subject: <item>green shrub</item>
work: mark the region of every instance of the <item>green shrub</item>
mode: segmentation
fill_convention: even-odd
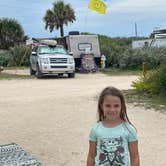
[[[127,48],[121,55],[119,61],[120,67],[122,66],[127,69],[135,70],[135,69],[137,70],[142,68],[142,63],[145,62],[146,62],[147,68],[150,69],[154,69],[159,66],[166,63],[166,48],[149,48],[135,49]],[[121,65],[122,64],[124,65]]]
[[[2,51],[1,49],[0,54],[0,66],[2,66],[7,67],[11,60],[11,56],[9,55],[8,51]]]
[[[162,95],[163,93],[165,97],[166,95],[166,66],[164,66],[160,68],[158,72],[158,77],[159,83],[158,87],[159,85],[159,91]]]
[[[107,60],[107,65],[110,66],[115,67],[135,69],[140,68],[140,64],[142,63],[142,60],[140,60],[141,55],[140,53],[138,58],[138,54],[132,58],[134,52],[133,51],[131,48],[131,44],[133,39],[143,39],[143,37],[136,38],[132,37],[126,38],[125,37],[119,38],[121,37],[112,38],[107,36],[101,35],[99,35],[99,40],[101,53],[105,55]],[[137,61],[135,61],[135,58],[137,58]]]
[[[12,48],[11,47],[10,53],[11,59],[12,59],[9,65],[10,66],[28,66],[29,64],[29,57],[31,53],[31,48],[29,46],[23,45],[18,45],[20,46],[16,46]]]
[[[101,35],[99,35],[99,40],[101,53],[106,55],[107,63],[108,66],[117,67],[133,70],[140,70],[142,67],[142,63],[145,62],[146,62],[148,70],[149,69],[153,69],[162,64],[165,64],[166,62],[166,48],[156,48],[146,47],[138,49],[132,49],[131,46],[132,40],[137,38],[129,37],[130,38],[112,38],[107,36]],[[138,38],[139,39],[145,39],[143,38]]]
[[[166,66],[161,66],[161,67],[152,71],[148,73],[147,74],[145,77],[140,77],[138,81],[133,82],[133,87],[135,87],[137,91],[141,91],[146,92],[152,95],[158,95],[160,94],[166,96]]]

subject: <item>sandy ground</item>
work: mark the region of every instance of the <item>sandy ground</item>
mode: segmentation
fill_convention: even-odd
[[[95,74],[77,74],[75,79],[62,78],[46,79],[8,80],[0,80],[0,144],[5,144],[14,142],[20,145],[34,156],[46,166],[85,166],[88,148],[88,136],[91,126],[96,120],[96,97],[101,90],[107,86],[115,86],[121,89],[127,89],[131,88],[131,82],[137,78],[136,76],[117,76],[109,77],[99,73]],[[139,147],[141,162],[141,166],[166,166],[166,115],[150,110],[146,110],[143,108],[136,107],[133,105],[127,105],[128,109],[128,115],[137,128],[139,137]]]

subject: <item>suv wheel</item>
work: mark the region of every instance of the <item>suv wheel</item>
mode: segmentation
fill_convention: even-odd
[[[30,66],[30,75],[35,75],[36,72],[32,69],[31,64]]]
[[[63,73],[59,73],[58,76],[59,77],[63,77]]]
[[[75,72],[71,73],[69,73],[68,76],[70,78],[74,78],[75,76]]]
[[[38,64],[37,63],[36,70],[36,77],[38,78],[42,78],[42,76],[43,76],[41,72]]]

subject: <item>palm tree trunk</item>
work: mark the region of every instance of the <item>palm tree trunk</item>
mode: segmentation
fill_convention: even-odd
[[[64,35],[63,25],[64,24],[60,25],[60,32],[62,38]]]

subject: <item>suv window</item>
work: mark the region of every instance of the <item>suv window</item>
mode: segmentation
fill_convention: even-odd
[[[67,54],[67,52],[63,47],[59,46],[40,46],[39,49],[39,54]]]

